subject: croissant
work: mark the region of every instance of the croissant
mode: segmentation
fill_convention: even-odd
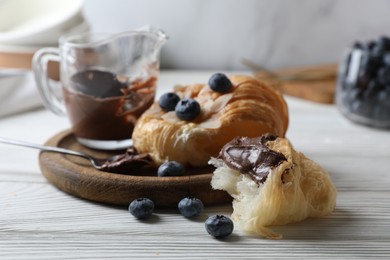
[[[173,160],[183,164],[198,167],[207,165],[210,157],[217,156],[222,146],[234,137],[243,135],[251,137],[258,136],[265,133],[271,133],[281,136],[285,135],[288,125],[288,111],[286,103],[281,94],[263,83],[250,76],[242,75],[228,76],[233,86],[227,93],[214,92],[207,84],[196,84],[174,87],[174,91],[182,98],[192,98],[198,101],[201,107],[201,114],[192,121],[183,121],[176,116],[175,111],[166,112],[160,108],[159,103],[155,102],[138,120],[135,126],[132,137],[134,146],[139,153],[148,153],[153,161],[157,166],[166,161]]]
[[[211,158],[210,163],[217,167],[213,174],[211,184],[214,189],[227,191],[233,198],[233,211],[232,216],[235,226],[252,233],[256,233],[265,237],[279,240],[283,236],[273,231],[267,227],[297,222],[310,217],[321,217],[329,214],[335,209],[337,191],[330,178],[329,174],[315,162],[309,159],[303,154],[294,150],[291,144],[287,139],[269,135],[265,135],[260,138],[236,138],[224,146],[218,158]]]

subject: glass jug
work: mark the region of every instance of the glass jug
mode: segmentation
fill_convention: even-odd
[[[82,144],[90,148],[110,150],[123,149],[131,145],[131,136],[135,122],[140,116],[154,101],[157,80],[158,76],[160,51],[167,38],[166,34],[161,29],[151,26],[146,26],[136,30],[112,35],[106,34],[87,33],[62,37],[59,42],[59,48],[44,48],[36,52],[33,58],[33,70],[37,86],[45,106],[57,115],[67,115],[71,123],[73,132],[77,140]],[[58,95],[53,84],[48,78],[47,65],[49,61],[55,61],[60,63],[60,81],[62,94]]]

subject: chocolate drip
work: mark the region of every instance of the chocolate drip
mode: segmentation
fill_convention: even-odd
[[[110,172],[116,173],[127,174],[131,173],[135,169],[139,169],[144,166],[151,165],[152,161],[147,153],[140,154],[136,151],[134,147],[129,147],[125,153],[116,156],[110,160],[106,161],[100,170]]]
[[[219,156],[225,163],[229,167],[238,171],[244,174],[249,174],[256,183],[263,183],[266,179],[270,170],[280,165],[283,161],[287,161],[286,157],[281,153],[269,149],[266,145],[266,142],[276,140],[277,136],[268,134],[260,137],[253,138],[237,137],[223,147]]]

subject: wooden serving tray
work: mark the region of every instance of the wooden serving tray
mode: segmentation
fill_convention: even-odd
[[[213,168],[193,169],[187,169],[187,175],[178,177],[157,177],[156,170],[151,169],[135,171],[129,175],[118,174],[100,171],[92,167],[87,160],[73,156],[47,152],[41,152],[39,156],[39,162],[42,173],[51,184],[68,193],[81,198],[97,202],[119,205],[128,205],[133,200],[140,197],[147,197],[154,201],[156,207],[163,208],[176,208],[179,201],[186,196],[193,196],[201,199],[204,205],[210,205],[230,202],[231,198],[226,192],[213,190],[210,184]],[[79,144],[70,130],[67,130],[57,134],[47,141],[46,145],[65,148],[83,152],[99,157],[104,158],[114,154],[111,152],[97,151],[85,147]]]

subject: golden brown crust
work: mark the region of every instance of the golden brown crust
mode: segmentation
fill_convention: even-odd
[[[174,112],[164,112],[159,106],[157,102],[141,116],[136,125],[133,134],[134,145],[139,152],[149,154],[157,166],[167,160],[175,160],[181,163],[194,166],[205,166],[210,158],[217,155],[224,144],[237,136],[244,136],[253,137],[268,133],[284,136],[288,126],[288,111],[286,103],[281,94],[252,77],[244,75],[234,75],[229,77],[233,84],[232,90],[222,94],[211,90],[207,84],[196,84],[187,86],[175,87],[174,91],[181,97],[190,97],[195,99],[200,103],[202,110],[201,114],[194,120],[190,122],[182,121],[177,118]]]

